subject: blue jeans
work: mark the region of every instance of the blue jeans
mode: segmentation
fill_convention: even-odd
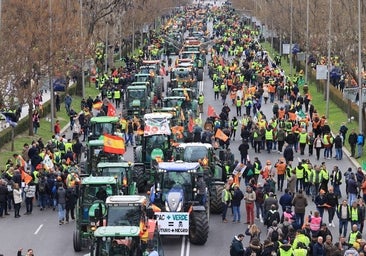
[[[63,221],[65,218],[65,204],[58,204],[58,217],[59,221]]]
[[[240,206],[232,206],[233,212],[234,213],[233,222],[237,222],[236,221],[240,222],[241,217],[240,210]]]
[[[336,158],[337,160],[341,160],[343,156],[342,148],[336,148]]]
[[[48,199],[47,201],[48,195],[44,193],[43,194],[39,194],[39,204],[41,208],[46,208],[47,204]]]
[[[256,218],[259,218],[260,216],[261,213],[262,218],[265,219],[264,212],[264,210],[263,203],[261,203],[255,202],[256,212]]]
[[[363,145],[358,145],[357,143],[357,150],[358,152],[357,157],[361,157],[363,152]]]
[[[357,195],[355,194],[349,193],[348,196],[348,205],[351,206],[353,202],[357,199]]]
[[[127,136],[127,140],[125,142],[126,147],[128,144],[129,141],[132,146],[134,142],[133,141],[133,134],[132,133],[128,133]]]
[[[341,196],[340,185],[335,184],[333,183],[332,185],[334,189],[334,192],[338,197],[339,198],[343,197]]]
[[[343,230],[343,235],[345,238],[347,234],[348,224],[348,220],[344,220],[340,219],[339,222],[339,235],[342,235],[342,228]]]
[[[295,222],[297,227],[296,228],[298,229],[302,227],[304,223],[304,218],[305,214],[303,213],[296,213],[295,216],[296,217]]]

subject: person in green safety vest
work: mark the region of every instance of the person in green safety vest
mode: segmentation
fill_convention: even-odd
[[[116,108],[119,108],[120,107],[121,99],[121,90],[118,88],[116,88],[113,93],[113,97],[115,105],[116,105]]]
[[[362,235],[359,230],[357,224],[353,224],[352,226],[352,230],[350,234],[349,233],[348,243],[351,247],[355,243],[357,239],[362,239]]]
[[[229,221],[226,218],[227,211],[232,199],[232,196],[229,190],[230,190],[230,185],[229,181],[225,186],[222,192],[222,204],[223,208],[222,215],[222,222],[226,223]],[[232,180],[232,177],[231,178]]]
[[[199,97],[198,98],[199,113],[203,113],[204,96],[203,93],[200,93]]]
[[[279,246],[279,256],[292,256],[293,254],[293,249],[291,248],[291,244],[289,244],[288,240],[283,240],[283,244]]]
[[[236,133],[238,126],[239,123],[236,117],[234,116],[231,121],[230,124],[231,130],[230,139],[233,139],[234,142],[235,140]]]

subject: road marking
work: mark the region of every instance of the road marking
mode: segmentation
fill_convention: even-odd
[[[298,161],[301,162],[302,162],[302,159],[299,157],[298,156]]]
[[[186,236],[183,236],[182,239],[181,252],[180,256],[185,256],[185,246],[186,242],[185,244],[186,239]]]
[[[37,235],[39,231],[40,231],[43,226],[43,224],[41,224],[34,233],[34,235]]]
[[[186,252],[186,256],[189,256],[190,254],[190,243],[188,240],[187,245]]]

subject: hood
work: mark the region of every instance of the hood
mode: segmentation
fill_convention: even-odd
[[[184,194],[183,189],[180,187],[174,187],[167,193],[166,198],[166,202],[165,202],[167,210],[168,210],[172,212],[180,211],[182,206]]]
[[[276,213],[276,210],[269,210],[269,212],[273,214]]]
[[[284,244],[280,246],[280,248],[286,251],[290,250],[291,249],[291,245],[289,244]]]

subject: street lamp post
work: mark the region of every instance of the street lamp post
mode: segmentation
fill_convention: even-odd
[[[85,79],[84,66],[85,62],[84,57],[84,44],[83,27],[83,0],[80,0],[80,30],[81,48],[81,64],[82,82],[82,98],[85,98]]]
[[[305,61],[305,82],[307,85],[308,81],[308,65],[309,47],[309,14],[310,10],[309,5],[309,0],[307,0],[306,17],[306,44]]]
[[[361,25],[361,0],[358,0],[358,49],[358,75],[359,95],[359,117],[358,115],[359,121],[359,131],[362,135],[363,131],[363,98],[362,87],[363,89],[362,82],[362,58],[361,60],[362,52],[362,44]]]
[[[326,95],[326,118],[329,119],[329,97],[330,91],[329,93],[330,87],[330,82],[331,56],[331,34],[332,16],[332,0],[329,0],[329,21],[328,40],[328,47],[327,66],[327,76]]]
[[[55,107],[54,98],[54,90],[52,82],[52,68],[53,70],[52,63],[52,18],[52,0],[49,0],[49,15],[50,13],[49,22],[49,38],[50,36],[49,45],[49,68],[48,66],[49,72],[48,70],[49,76],[50,95],[51,107],[51,113],[50,124],[51,132],[53,132]]]
[[[290,58],[290,76],[292,76],[293,63],[292,62],[292,47],[293,41],[292,43],[293,39],[293,0],[291,0],[290,7],[290,50],[289,54]]]
[[[105,32],[106,30],[105,39],[105,72],[107,75],[108,69],[108,31],[109,23],[110,22],[106,21],[106,27]]]

